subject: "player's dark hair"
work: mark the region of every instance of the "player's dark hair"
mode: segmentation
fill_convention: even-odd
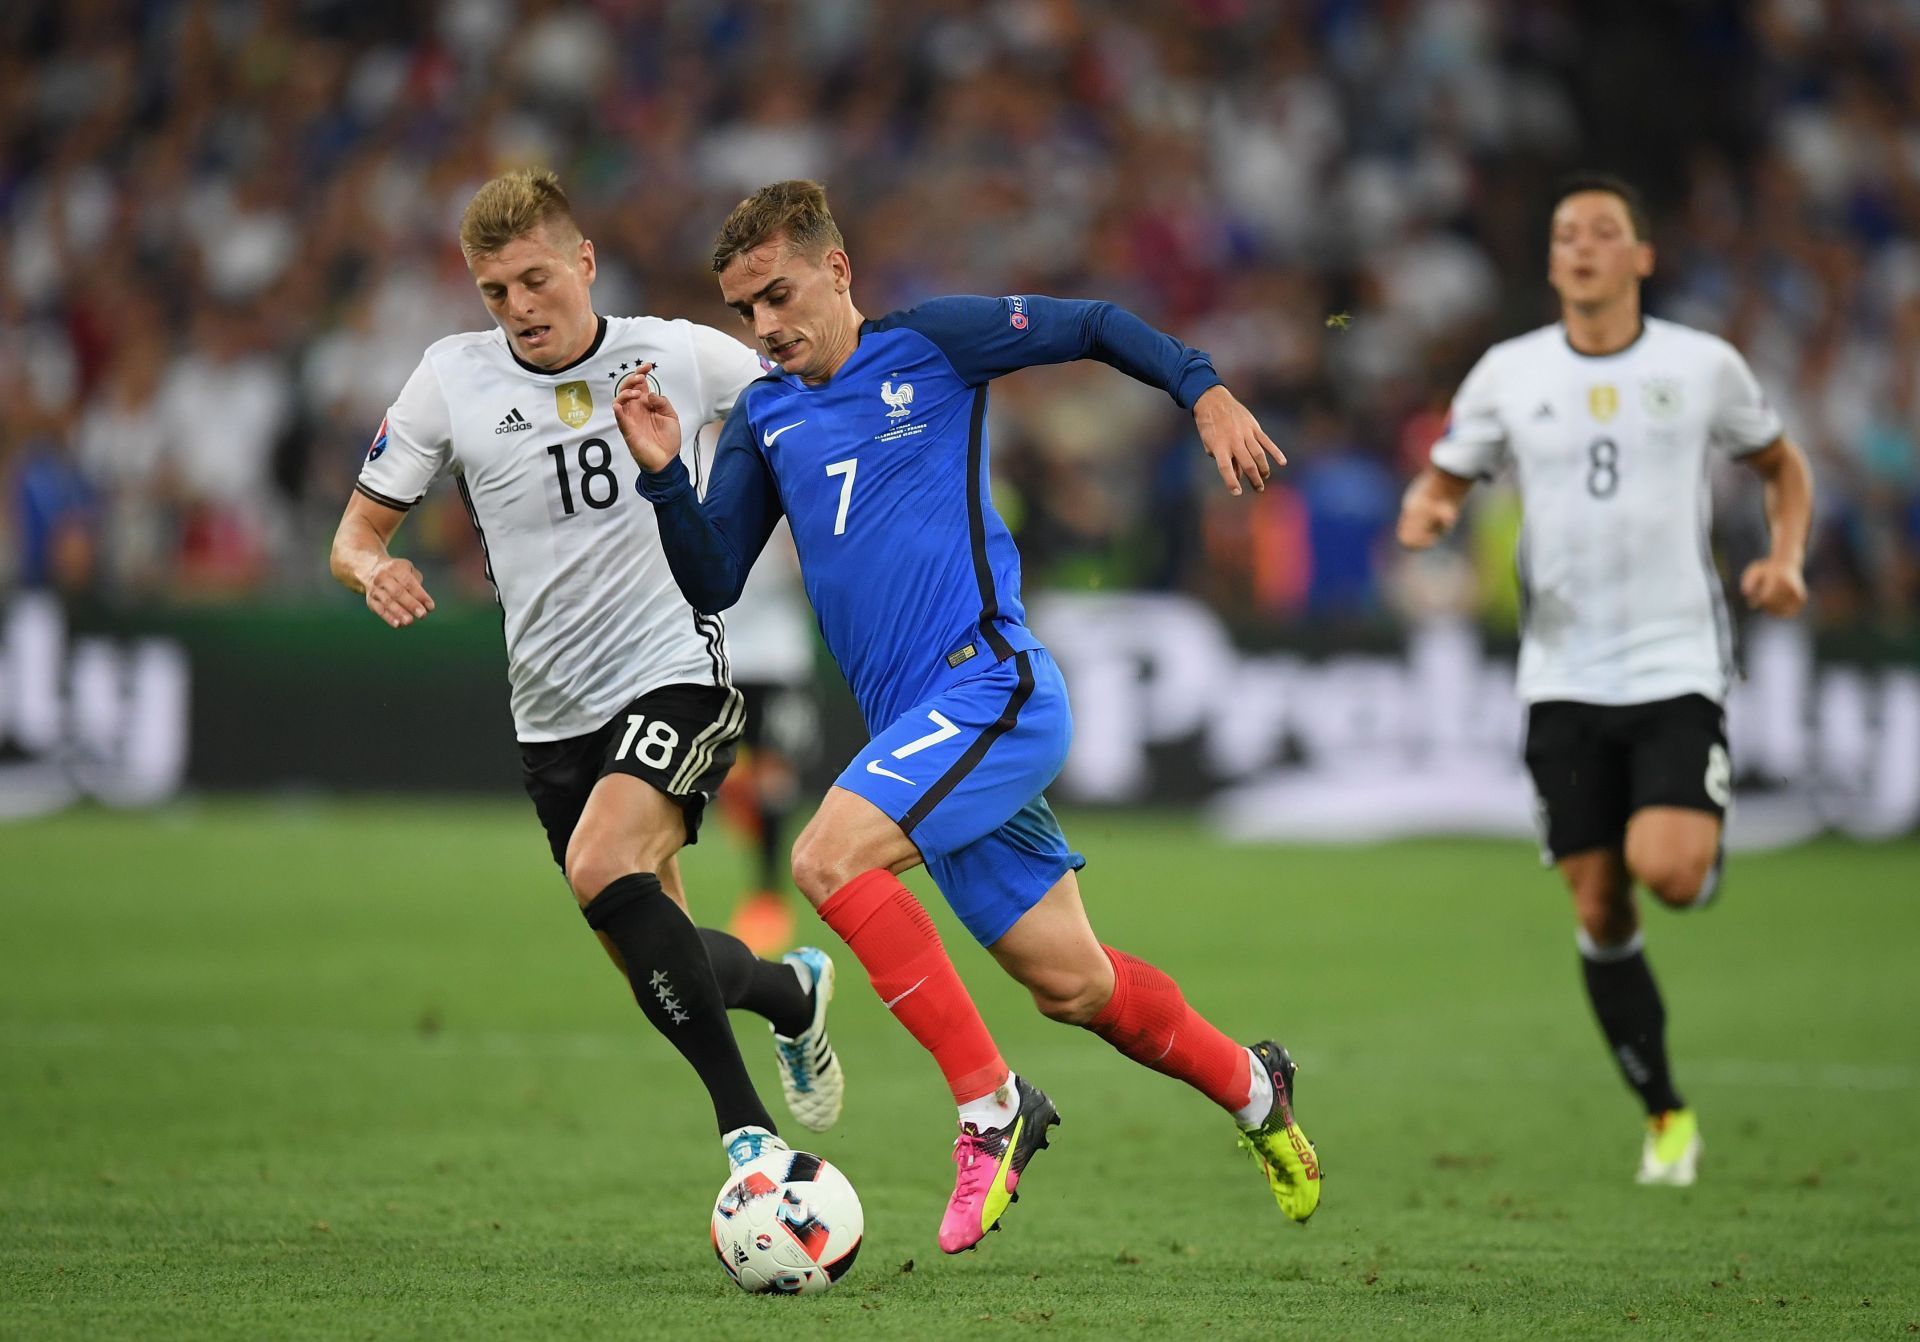
[[[546,169],[524,168],[506,172],[484,183],[463,212],[460,228],[462,253],[469,259],[495,251],[549,223],[560,224],[556,240],[577,241],[580,235],[569,202],[555,174]]]
[[[1644,198],[1636,187],[1619,176],[1602,172],[1584,170],[1563,176],[1555,185],[1548,216],[1550,220],[1563,202],[1573,195],[1591,192],[1611,194],[1621,200],[1627,211],[1637,242],[1651,242],[1651,220]]]
[[[730,213],[716,237],[712,255],[712,272],[720,274],[735,257],[759,246],[776,236],[783,236],[793,249],[815,259],[831,249],[844,249],[844,240],[829,210],[824,186],[816,181],[800,179],[771,183],[739,203]]]

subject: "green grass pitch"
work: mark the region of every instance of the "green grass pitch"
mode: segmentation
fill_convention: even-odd
[[[843,1166],[861,1191],[869,1222],[860,1263],[828,1297],[746,1298],[712,1261],[703,1223],[724,1171],[704,1097],[677,1055],[651,1033],[573,909],[524,805],[190,804],[148,817],[82,812],[0,832],[0,1338],[865,1338],[1904,1337],[1920,1331],[1920,846],[1831,843],[1734,861],[1722,905],[1702,915],[1650,914],[1650,953],[1666,989],[1679,1082],[1702,1113],[1708,1154],[1692,1191],[1634,1187],[1640,1123],[1585,1010],[1564,900],[1523,844],[1419,843],[1358,850],[1225,848],[1185,820],[1134,814],[1069,814],[1095,924],[1107,940],[1159,962],[1237,1038],[1277,1034],[1303,1062],[1299,1112],[1329,1171],[1322,1211],[1303,1229],[1282,1221],[1222,1115],[1176,1083],[1130,1066],[1093,1037],[1044,1021],[940,910],[947,939],[1012,1063],[1051,1090],[1066,1120],[1005,1225],[978,1253],[945,1260],[932,1242],[949,1181],[950,1110],[937,1070],[883,1013],[845,952],[834,1029],[851,1085],[842,1126],[804,1143]],[[741,856],[712,830],[685,862],[697,909],[718,922],[742,873]],[[777,1112],[778,1088],[761,1025],[739,1018],[744,1049]]]

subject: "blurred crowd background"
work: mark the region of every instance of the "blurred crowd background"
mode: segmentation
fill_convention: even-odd
[[[1920,599],[1920,5],[1910,0],[999,0],[524,0],[5,0],[0,33],[0,588],[43,585],[98,602],[345,598],[326,578],[325,548],[373,430],[428,342],[487,322],[454,239],[472,189],[500,168],[538,162],[558,169],[603,265],[596,306],[736,326],[705,267],[712,233],[730,205],[767,180],[806,175],[827,181],[869,315],[943,292],[1039,292],[1115,299],[1204,349],[1294,459],[1281,487],[1231,506],[1166,399],[1096,365],[1029,373],[999,383],[993,404],[998,498],[1027,555],[1030,585],[1193,591],[1243,623],[1387,625],[1415,606],[1457,605],[1510,624],[1512,500],[1490,492],[1453,550],[1413,564],[1390,543],[1399,492],[1439,430],[1452,389],[1486,344],[1551,319],[1544,269],[1545,191],[1564,169],[1607,167],[1640,182],[1654,206],[1660,266],[1649,309],[1738,343],[1817,467],[1816,619],[1829,628],[1910,628]],[[457,500],[437,497],[402,534],[441,600],[489,600],[477,549]],[[1722,546],[1736,563],[1763,543],[1756,489],[1731,471],[1723,483]]]

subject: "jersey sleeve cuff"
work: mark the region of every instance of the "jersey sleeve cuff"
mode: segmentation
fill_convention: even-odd
[[[1444,473],[1459,479],[1485,481],[1493,478],[1494,471],[1478,458],[1482,455],[1462,445],[1450,445],[1444,439],[1430,451],[1429,460],[1433,466]]]
[[[1736,460],[1758,454],[1770,447],[1784,436],[1783,431],[1777,429],[1772,434],[1759,441],[1751,441],[1743,439],[1735,439],[1728,451],[1728,456]]]
[[[1180,379],[1173,392],[1174,398],[1183,409],[1191,410],[1199,398],[1213,387],[1223,385],[1223,381],[1209,360],[1203,355],[1200,360],[1188,368]]]
[[[356,482],[355,487],[356,491],[373,501],[385,507],[400,511],[408,511],[420,501],[420,497],[410,501],[396,500],[371,488],[362,482]]]
[[[661,472],[642,471],[640,477],[640,493],[650,501],[657,503],[670,502],[691,491],[691,478],[683,461],[676,457]]]

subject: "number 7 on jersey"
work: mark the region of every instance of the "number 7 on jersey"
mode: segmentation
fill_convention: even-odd
[[[853,485],[857,469],[857,458],[851,458],[829,464],[824,468],[829,477],[837,475],[845,476],[842,483],[835,525],[833,534],[837,536],[844,534]]]

